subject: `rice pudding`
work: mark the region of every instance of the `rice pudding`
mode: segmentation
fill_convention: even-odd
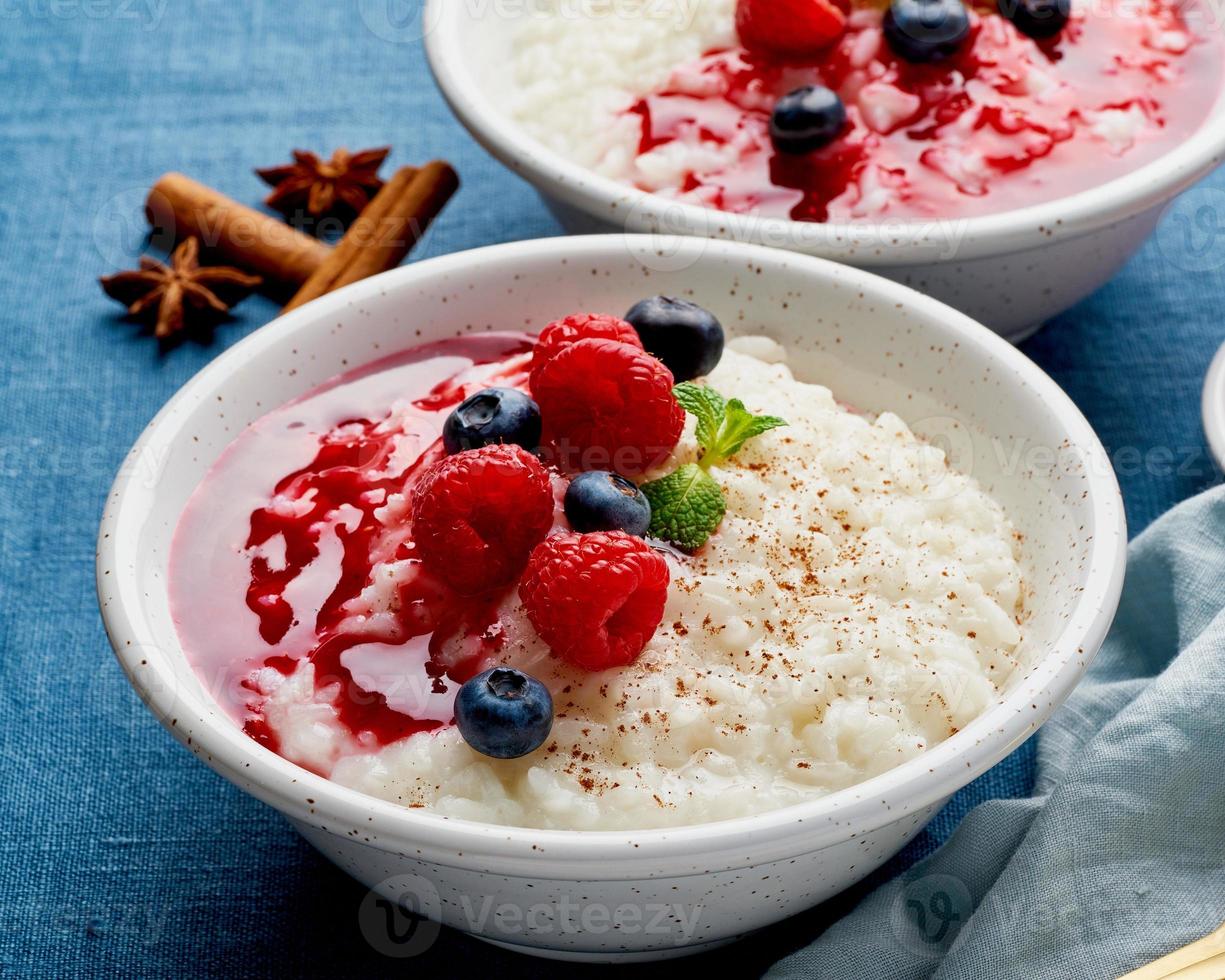
[[[931,2],[965,18],[965,38],[933,61],[889,37],[887,3],[836,7],[833,0],[722,0],[666,0],[612,4],[580,0],[544,0],[516,23],[504,108],[538,140],[582,166],[667,198],[734,212],[807,221],[962,218],[1026,207],[1086,190],[1156,160],[1202,126],[1222,87],[1220,31],[1207,6],[1168,0],[1072,0],[1069,19],[1054,36],[1030,37],[1017,9],[1067,10],[1065,0],[1011,0],[961,7],[961,0],[896,0],[893,12]],[[830,33],[807,48],[779,52],[743,38],[744,8],[764,5],[787,14],[811,2],[838,19]],[[830,92],[839,102],[826,139],[816,146],[782,149],[772,123],[786,93],[807,87]],[[787,38],[787,22],[767,27]]]
[[[783,349],[766,338],[740,337],[708,358],[678,358],[652,331],[651,318],[678,315],[659,304],[634,321],[648,350],[657,350],[674,372],[655,361],[618,318],[571,317],[541,335],[485,334],[418,348],[337,379],[247,427],[189,500],[170,558],[172,605],[182,643],[204,684],[250,736],[299,765],[372,796],[454,817],[519,826],[589,830],[661,827],[720,820],[782,807],[855,785],[949,738],[994,702],[1016,666],[1024,614],[1018,539],[1000,506],[889,412],[872,419],[837,403],[827,388],[793,378]],[[721,513],[696,507],[681,520],[665,488],[690,471],[720,497]],[[592,471],[591,438],[618,438],[607,479],[625,492],[608,497],[602,478],[576,501],[577,469]],[[575,390],[590,390],[591,403],[629,396],[623,411],[578,425],[561,411]],[[452,522],[432,546],[437,511],[469,507],[475,493],[477,510],[514,507],[517,520]],[[500,706],[540,736],[501,754],[504,733],[486,730]],[[512,680],[536,693],[505,706],[494,696]],[[535,446],[535,454],[489,436],[496,424]],[[709,404],[727,414],[718,433],[705,423]],[[636,525],[639,492],[649,500],[650,525]],[[606,508],[618,530],[587,530]],[[609,384],[584,374],[598,362]],[[616,453],[648,429],[634,453]],[[709,371],[672,389],[677,376]],[[558,449],[576,441],[574,458]]]

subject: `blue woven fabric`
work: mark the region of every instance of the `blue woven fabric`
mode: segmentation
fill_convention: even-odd
[[[131,264],[143,245],[140,202],[156,176],[177,169],[252,203],[263,193],[250,168],[280,162],[291,147],[396,145],[393,165],[442,156],[456,163],[465,186],[421,245],[418,257],[559,231],[529,188],[489,160],[450,117],[426,71],[411,10],[388,0],[335,3],[191,0],[5,0],[0,3],[0,774],[0,975],[60,977],[70,975],[375,975],[407,972],[363,943],[356,919],[363,890],[314,854],[276,815],[222,781],[177,747],[134,696],[110,655],[97,613],[92,580],[94,537],[106,490],[128,446],[160,406],[207,360],[275,315],[276,306],[259,296],[247,301],[210,347],[188,343],[165,356],[121,319],[95,278]],[[1207,456],[1198,419],[1198,390],[1211,355],[1225,336],[1225,250],[1213,248],[1216,224],[1225,229],[1225,178],[1194,191],[1156,240],[1112,285],[1054,323],[1025,347],[1080,403],[1118,461],[1133,532],[1218,477]],[[889,870],[895,871],[930,853],[978,802],[1029,794],[1036,762],[1032,744],[965,789]],[[571,975],[576,967],[551,967],[446,933],[409,967],[422,976],[492,968],[507,976]],[[717,966],[751,975],[811,939],[822,923],[863,893],[862,888],[832,906],[718,954]]]

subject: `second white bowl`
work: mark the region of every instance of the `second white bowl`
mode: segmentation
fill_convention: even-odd
[[[428,0],[424,15],[427,56],[440,89],[460,121],[495,158],[533,184],[571,234],[616,231],[653,234],[667,251],[673,235],[695,235],[784,248],[871,270],[949,303],[1016,343],[1106,283],[1149,237],[1170,200],[1225,160],[1225,93],[1219,98],[1208,120],[1194,136],[1149,165],[1083,193],[1025,209],[962,220],[836,224],[821,224],[733,214],[681,203],[644,192],[584,168],[543,145],[508,117],[497,94],[506,87],[512,30],[517,19],[541,15],[532,4],[478,4]]]

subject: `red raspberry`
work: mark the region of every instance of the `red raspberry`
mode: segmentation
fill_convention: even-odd
[[[679,441],[686,414],[672,394],[674,376],[660,361],[638,348],[612,340],[588,339],[573,343],[555,355],[539,370],[532,392],[540,408],[546,437],[559,452],[559,462],[574,470],[612,469],[625,474],[637,474],[663,461]]]
[[[509,584],[521,573],[534,546],[544,538],[553,524],[554,500],[550,477],[538,459],[516,444],[496,444],[452,455],[432,465],[412,490],[413,534],[416,550],[426,568],[461,594],[473,594]]]
[[[791,58],[804,58],[830,45],[842,36],[846,27],[846,15],[837,3],[829,0],[739,0],[736,11],[736,26],[741,41],[746,48]]]
[[[619,341],[641,349],[643,345],[634,327],[623,319],[609,315],[585,313],[578,313],[550,323],[540,333],[534,349],[532,365],[532,379],[533,383],[540,368],[565,347],[579,340],[600,338]]]
[[[548,538],[534,549],[518,591],[530,622],[555,656],[588,670],[599,671],[632,663],[655,633],[663,616],[670,576],[665,558],[638,538],[618,531],[583,534],[565,533]]]

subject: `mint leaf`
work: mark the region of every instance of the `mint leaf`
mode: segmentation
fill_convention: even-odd
[[[641,489],[651,503],[652,515],[649,533],[653,536],[669,541],[689,550],[698,549],[719,526],[726,512],[726,505],[721,487],[707,471],[699,465],[691,463],[683,466],[667,476],[643,485]]]
[[[725,413],[726,405],[724,398],[715,390],[707,386],[685,382],[673,388],[674,396],[685,411],[697,418],[696,438],[703,449],[709,449],[714,443]]]
[[[754,416],[739,399],[727,400],[710,386],[685,382],[673,388],[674,396],[683,409],[697,418],[696,437],[704,452],[699,462],[684,465],[669,475],[641,486],[652,507],[650,534],[692,551],[702,546],[720,525],[726,513],[726,504],[721,487],[709,472],[709,467],[723,462],[741,448],[748,439],[774,428],[788,424],[783,419],[771,416]]]
[[[739,399],[731,399],[726,405],[723,420],[713,441],[706,446],[708,453],[709,461],[703,460],[706,465],[722,462],[737,452],[748,439],[775,428],[788,425],[785,420],[772,416],[754,416]]]

